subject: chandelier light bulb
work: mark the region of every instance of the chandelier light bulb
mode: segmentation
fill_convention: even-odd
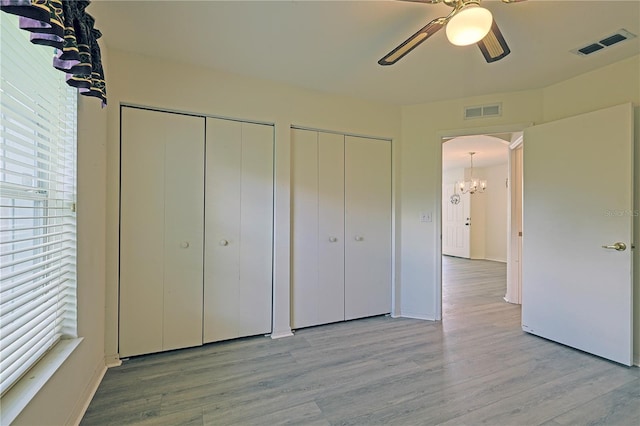
[[[492,15],[490,11],[475,4],[469,4],[452,17],[446,27],[446,33],[447,37],[452,44],[459,46],[464,46],[476,43],[484,38],[490,31],[493,21]]]

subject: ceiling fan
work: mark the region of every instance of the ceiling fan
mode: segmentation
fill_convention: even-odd
[[[446,26],[446,33],[449,40],[452,44],[462,46],[477,43],[485,59],[489,63],[500,60],[509,54],[510,50],[490,11],[480,6],[481,0],[403,0],[407,1],[432,4],[442,3],[454,9],[447,16],[434,19],[378,61],[379,65],[393,65],[416,47],[441,29]],[[501,0],[505,3],[516,3],[526,0]]]

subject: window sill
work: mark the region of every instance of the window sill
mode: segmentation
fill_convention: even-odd
[[[7,425],[13,422],[29,403],[32,399],[44,386],[47,382],[79,345],[83,338],[77,338],[73,339],[66,339],[60,341],[1,398],[0,403],[2,407],[0,414],[0,424]]]

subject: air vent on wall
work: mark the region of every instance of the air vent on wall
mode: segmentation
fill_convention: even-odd
[[[500,103],[486,105],[466,107],[464,109],[464,119],[472,119],[488,117],[494,117],[501,116],[502,111]]]
[[[624,29],[620,29],[620,30],[613,34],[604,37],[598,41],[589,44],[572,50],[570,52],[580,56],[586,56],[617,44],[626,40],[628,40],[636,37],[637,36]]]

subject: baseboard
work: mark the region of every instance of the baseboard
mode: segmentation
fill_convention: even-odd
[[[429,316],[422,313],[416,313],[404,311],[399,315],[395,317],[398,317],[414,319],[430,321],[436,321],[435,317],[433,315]]]
[[[104,359],[106,367],[109,368],[116,367],[122,365],[122,362],[118,354],[113,354],[111,355],[106,355]]]
[[[277,332],[273,332],[270,337],[273,339],[277,339],[294,336],[294,335],[291,330],[285,330],[283,331]]]
[[[633,361],[635,366],[636,366],[640,367],[640,354],[639,354],[635,356]]]
[[[91,380],[82,395],[72,412],[67,423],[71,425],[79,425],[95,394],[107,370],[106,365],[98,365]]]
[[[496,259],[488,258],[483,259],[485,260],[492,261],[502,263],[507,263],[507,260],[501,259]]]

